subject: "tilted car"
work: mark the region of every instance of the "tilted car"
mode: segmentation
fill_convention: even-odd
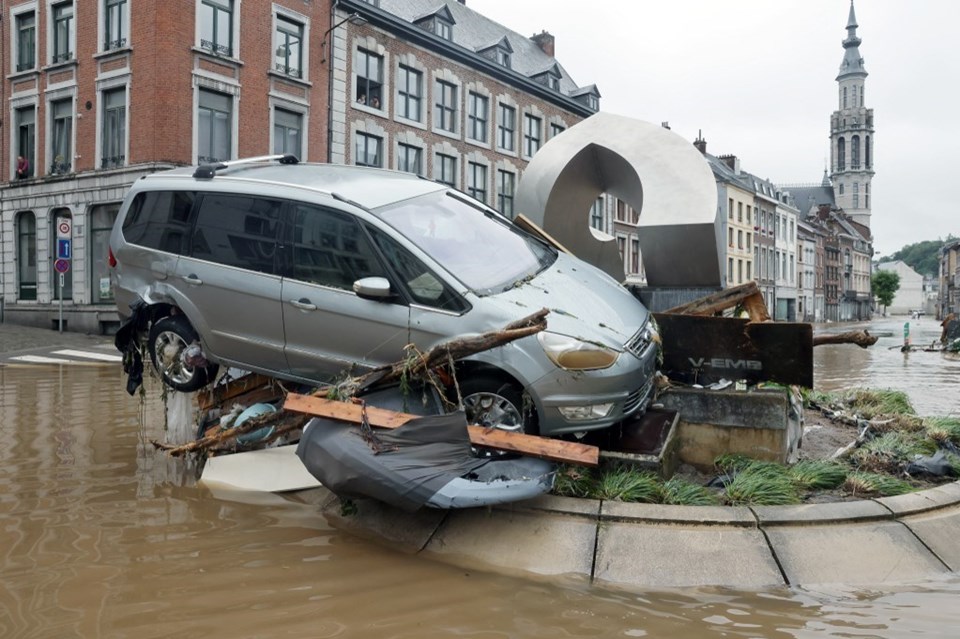
[[[658,347],[649,313],[627,290],[601,271],[530,236],[494,210],[449,187],[405,173],[363,167],[300,163],[293,156],[273,156],[158,172],[136,181],[125,198],[110,238],[117,304],[123,315],[138,301],[149,322],[147,342],[151,358],[165,384],[182,391],[197,390],[213,380],[220,364],[307,383],[328,382],[335,376],[400,360],[411,342],[423,351],[450,338],[492,331],[545,307],[549,309],[548,330],[458,362],[457,377],[469,420],[506,429],[553,435],[604,428],[646,407],[651,395]],[[199,342],[204,357],[184,357],[186,346]]]

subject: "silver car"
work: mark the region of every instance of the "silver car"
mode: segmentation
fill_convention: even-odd
[[[165,171],[137,180],[125,198],[110,239],[117,303],[123,315],[135,307],[146,316],[148,350],[164,382],[175,389],[191,392],[213,381],[219,364],[314,384],[343,374],[403,359],[405,345],[413,343],[422,351],[450,338],[494,330],[543,308],[549,308],[548,330],[458,362],[457,378],[469,419],[501,428],[552,435],[604,428],[646,407],[650,397],[658,347],[648,310],[625,289],[603,272],[524,233],[497,212],[449,187],[405,173],[359,167],[300,163],[291,156],[277,156]]]

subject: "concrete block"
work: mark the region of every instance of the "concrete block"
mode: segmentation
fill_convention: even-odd
[[[731,586],[739,588],[758,588],[785,584],[761,531],[756,529],[721,526],[682,526],[662,524],[606,523],[601,525],[598,535],[597,557],[594,577],[596,581],[645,588],[707,586]]]
[[[777,526],[764,529],[772,547],[791,585],[802,585],[840,583],[853,585],[913,581],[930,578],[948,570],[902,523],[880,521],[840,526],[827,525],[807,526]]]
[[[577,574],[589,577],[591,572],[597,527],[597,521],[544,512],[469,510],[451,511],[423,552],[439,555],[445,561],[472,567],[495,567],[497,571],[516,574],[529,573],[545,575]]]
[[[745,507],[696,506],[645,504],[604,501],[601,510],[600,517],[602,521],[640,522],[657,523],[683,523],[705,525],[721,525],[757,528],[757,520],[753,513]]]
[[[856,501],[814,504],[806,504],[782,506],[756,506],[751,508],[758,518],[761,527],[772,525],[807,524],[820,524],[842,522],[858,522],[887,519],[892,519],[890,512],[881,505],[873,501],[865,500]]]
[[[342,507],[343,502],[338,499],[327,502],[322,511],[327,521],[336,528],[349,531],[362,537],[382,542],[393,548],[412,553],[420,551],[435,532],[445,517],[446,511],[425,509],[412,513],[406,512],[372,499],[361,499],[351,501],[356,508],[355,512],[347,514]]]
[[[876,499],[875,501],[889,509],[897,516],[905,516],[955,505],[960,503],[960,484],[954,483],[908,494]]]
[[[583,516],[587,518],[595,520],[599,517],[601,501],[597,500],[566,497],[547,494],[528,500],[497,506],[497,510],[513,510],[546,511],[569,515]]]
[[[923,515],[908,517],[901,520],[915,535],[953,571],[960,571],[960,546],[957,542],[958,530],[960,530],[960,506],[927,513]]]

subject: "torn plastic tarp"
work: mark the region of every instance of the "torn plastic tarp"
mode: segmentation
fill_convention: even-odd
[[[115,347],[123,354],[123,370],[128,376],[126,390],[132,396],[142,383],[143,375],[143,362],[139,347],[138,335],[145,330],[149,319],[146,303],[142,299],[138,299],[130,305],[131,313],[122,323],[114,337]]]
[[[373,451],[356,426],[330,419],[314,418],[306,426],[296,452],[307,469],[327,488],[343,497],[370,497],[411,512],[425,506],[440,508],[474,507],[526,499],[545,493],[552,488],[556,468],[553,463],[531,458],[479,458],[472,452],[464,412],[419,417],[394,430],[377,430],[377,438],[385,451],[378,454]]]

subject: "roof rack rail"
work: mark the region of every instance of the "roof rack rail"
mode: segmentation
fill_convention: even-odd
[[[244,158],[222,162],[209,163],[198,165],[193,174],[193,178],[204,179],[211,179],[215,176],[217,171],[232,167],[253,163],[262,162],[276,161],[280,164],[298,164],[299,160],[294,154],[279,154],[277,155],[269,155]]]

